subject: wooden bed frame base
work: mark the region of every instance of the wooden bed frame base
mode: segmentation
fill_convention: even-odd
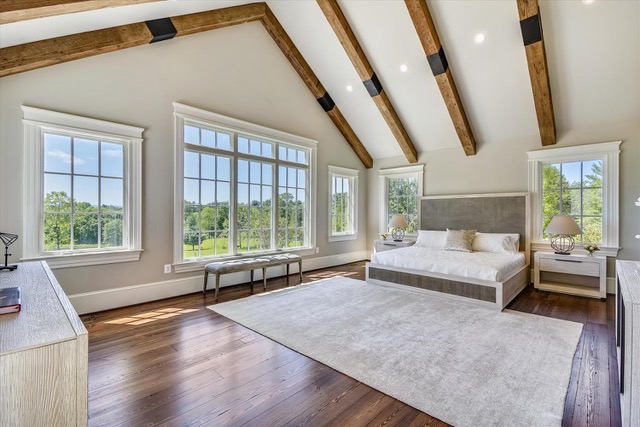
[[[376,284],[389,285],[405,289],[409,288],[417,291],[448,298],[502,310],[524,289],[529,282],[530,270],[528,264],[517,270],[503,282],[496,282],[451,275],[446,275],[418,270],[408,269],[371,263],[366,263],[366,282]]]

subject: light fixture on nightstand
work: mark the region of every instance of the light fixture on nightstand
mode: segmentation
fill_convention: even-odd
[[[393,228],[392,233],[392,237],[394,241],[402,241],[404,237],[405,233],[404,229],[407,227],[407,222],[405,216],[400,214],[393,214],[388,224],[388,228]]]
[[[551,246],[555,251],[556,254],[565,255],[569,255],[574,248],[574,236],[583,233],[572,216],[557,215],[553,217],[544,232],[548,234],[552,234],[551,241]]]
[[[7,270],[11,271],[17,269],[17,265],[8,265],[8,257],[12,255],[8,253],[8,247],[12,244],[18,239],[18,235],[8,233],[0,232],[0,240],[5,246],[5,256],[4,254],[5,261],[4,266],[0,265],[0,270]]]

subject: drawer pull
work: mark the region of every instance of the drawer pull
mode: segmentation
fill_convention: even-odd
[[[574,263],[582,263],[583,261],[578,260],[562,259],[555,259],[555,261],[565,262]]]

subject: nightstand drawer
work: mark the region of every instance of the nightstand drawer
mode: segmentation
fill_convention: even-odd
[[[599,277],[600,273],[600,267],[598,263],[592,262],[557,258],[547,259],[540,259],[540,270],[543,271],[572,274],[576,275],[591,276]]]

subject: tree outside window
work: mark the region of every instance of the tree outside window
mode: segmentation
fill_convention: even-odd
[[[578,241],[585,242],[599,243],[603,242],[603,164],[601,160],[584,161],[543,164],[542,169],[542,230],[544,230],[554,215],[568,215],[573,216],[583,232]]]

